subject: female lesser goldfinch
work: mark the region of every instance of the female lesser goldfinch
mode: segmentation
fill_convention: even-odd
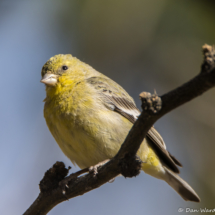
[[[116,154],[136,119],[140,113],[133,100],[124,89],[112,80],[92,68],[71,55],[56,55],[48,60],[43,67],[41,72],[42,78],[41,82],[46,85],[46,94],[44,110],[44,116],[49,129],[60,147],[64,153],[72,162],[77,164],[81,168],[87,168],[107,159],[111,159]],[[194,190],[182,179],[178,175],[179,171],[177,165],[181,166],[180,162],[171,155],[166,149],[165,143],[157,131],[152,127],[142,143],[138,152],[138,156],[144,161],[142,165],[142,170],[146,173],[159,179],[166,181],[184,200],[189,201],[199,202],[200,199]]]

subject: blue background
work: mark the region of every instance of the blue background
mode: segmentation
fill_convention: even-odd
[[[138,95],[143,91],[154,92],[154,88],[161,95],[182,84],[199,73],[202,60],[201,47],[204,43],[215,44],[215,24],[214,1],[186,0],[175,1],[165,0],[134,0],[104,1],[94,0],[72,1],[62,0],[28,1],[24,0],[16,1],[0,1],[0,72],[1,76],[0,93],[0,167],[1,171],[0,182],[0,213],[10,215],[23,213],[31,204],[39,193],[38,185],[44,174],[56,161],[63,161],[68,166],[72,164],[63,154],[47,128],[43,115],[43,100],[45,96],[45,86],[40,83],[42,66],[52,55],[70,53],[111,78],[123,86],[135,100],[139,108],[140,106]],[[142,173],[138,177],[130,179],[118,177],[113,184],[108,183],[103,186],[84,195],[59,204],[49,214],[53,215],[62,214],[124,214],[147,214],[154,215],[161,214],[170,215],[178,213],[178,208],[214,208],[215,190],[215,158],[214,154],[215,122],[214,111],[215,107],[214,88],[202,96],[170,113],[157,122],[155,126],[162,135],[170,152],[181,161],[184,167],[181,171],[181,176],[190,183],[202,199],[200,204],[186,202],[165,183]],[[78,167],[73,167],[71,171],[77,171]]]

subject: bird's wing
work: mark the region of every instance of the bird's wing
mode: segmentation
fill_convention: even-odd
[[[106,77],[93,77],[86,79],[87,83],[91,84],[101,95],[101,97],[105,105],[106,106],[110,109],[116,112],[117,112],[126,118],[132,123],[134,123],[140,114],[140,112],[136,106],[134,101],[122,87],[112,80]],[[159,157],[170,169],[176,173],[179,173],[179,170],[176,165],[181,166],[180,162],[174,157],[166,150],[166,146],[161,136],[154,127],[150,127],[152,128],[148,131],[146,138],[150,141],[148,141],[151,145],[151,146],[156,152]]]

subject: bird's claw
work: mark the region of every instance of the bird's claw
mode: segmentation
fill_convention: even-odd
[[[93,177],[97,177],[96,176],[98,173],[98,167],[102,165],[96,165],[94,166],[89,167],[89,173],[94,175],[93,176]]]
[[[88,170],[91,175],[92,173],[94,177],[96,177],[98,173],[98,168],[100,167],[109,161],[109,159],[106,160],[101,162],[93,166],[89,167],[89,168]]]

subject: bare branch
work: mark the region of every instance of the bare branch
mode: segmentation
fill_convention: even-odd
[[[205,44],[203,47],[204,60],[202,65],[200,74],[198,75],[188,82],[166,94],[160,97],[159,98],[156,94],[152,95],[149,93],[141,93],[140,96],[142,103],[142,112],[138,119],[133,126],[125,140],[116,156],[104,165],[98,168],[98,173],[96,176],[90,173],[78,177],[79,175],[88,171],[89,170],[85,169],[73,174],[66,178],[63,178],[67,175],[68,171],[62,162],[57,162],[51,169],[47,171],[40,185],[41,192],[35,201],[23,215],[39,215],[46,214],[54,207],[61,202],[88,192],[99,187],[118,175],[121,174],[128,178],[139,174],[141,166],[141,161],[135,156],[140,146],[148,131],[158,119],[167,113],[202,94],[211,88],[215,86],[215,54],[214,47]],[[64,196],[62,185],[67,183],[68,187]]]

